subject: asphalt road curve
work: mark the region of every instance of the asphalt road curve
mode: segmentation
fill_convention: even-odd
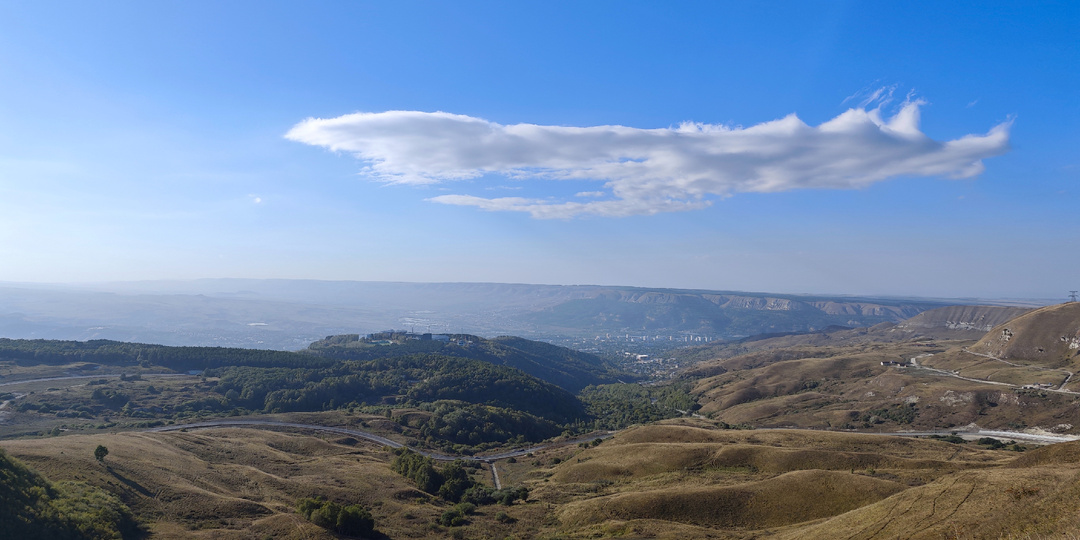
[[[218,420],[203,422],[156,427],[145,431],[152,432],[162,432],[221,427],[241,427],[261,429],[279,427],[319,431],[351,436],[393,448],[401,448],[405,445],[387,438],[362,430],[297,423],[263,420]],[[443,461],[461,460],[479,462],[491,462],[512,457],[519,457],[534,452],[557,446],[572,445],[612,437],[616,432],[602,432],[560,442],[521,448],[501,453],[478,456],[453,456],[412,448],[411,450],[427,457]]]

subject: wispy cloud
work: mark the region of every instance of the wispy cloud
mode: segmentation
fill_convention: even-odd
[[[895,83],[891,85],[881,86],[871,85],[849,96],[843,100],[842,104],[846,104],[856,102],[858,107],[864,109],[869,107],[880,108],[890,103],[898,87]]]
[[[745,192],[777,192],[795,189],[855,189],[897,176],[971,177],[984,171],[982,160],[1008,151],[1010,121],[997,125],[985,133],[942,142],[927,137],[919,127],[921,101],[908,97],[895,115],[884,119],[880,108],[855,107],[818,126],[809,126],[793,114],[780,119],[744,128],[688,122],[672,128],[644,129],[622,126],[565,127],[528,124],[504,125],[473,117],[442,112],[395,111],[352,114],[330,119],[308,118],[286,133],[288,139],[353,154],[365,162],[364,174],[381,181],[406,184],[432,184],[496,174],[511,178],[539,180],[589,180],[602,183],[607,200],[581,202],[515,197],[489,198],[455,194],[429,198],[433,202],[476,207],[483,210],[526,212],[537,218],[569,218],[582,215],[627,216],[699,209],[710,205],[710,199]],[[892,88],[860,98],[862,104],[891,100]]]

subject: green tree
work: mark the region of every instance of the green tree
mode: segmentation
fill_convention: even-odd
[[[297,509],[299,513],[316,525],[347,536],[367,537],[373,534],[374,528],[374,520],[369,512],[363,507],[359,505],[351,505],[345,506],[318,498],[303,498],[298,501]]]
[[[107,448],[102,445],[98,445],[94,451],[94,457],[100,462],[102,462],[109,452]]]

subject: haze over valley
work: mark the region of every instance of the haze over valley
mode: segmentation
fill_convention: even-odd
[[[608,2],[103,2],[48,2],[0,2],[0,406],[0,540],[535,539],[1075,539],[1080,528],[1080,220],[1080,101],[1080,3]]]

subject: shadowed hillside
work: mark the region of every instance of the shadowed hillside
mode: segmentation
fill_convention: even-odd
[[[0,450],[0,532],[4,538],[27,540],[134,538],[142,536],[129,509],[113,496],[102,490],[82,482],[63,482],[55,484]]]

